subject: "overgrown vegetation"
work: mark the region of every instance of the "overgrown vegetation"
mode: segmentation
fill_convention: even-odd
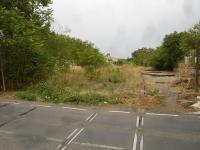
[[[107,104],[126,103],[128,102],[132,104],[135,99],[138,98],[137,91],[141,84],[140,68],[134,67],[130,65],[114,66],[108,65],[103,67],[95,68],[86,68],[78,66],[71,67],[67,70],[57,71],[53,74],[45,81],[33,86],[29,88],[21,94],[25,97],[23,97],[17,93],[16,97],[24,99],[29,98],[29,95],[36,95],[37,100],[46,102],[61,103],[89,104],[96,105],[96,104],[105,103]]]
[[[192,28],[187,31],[178,33],[179,32],[174,32],[165,36],[161,45],[155,49],[147,48],[143,48],[136,51],[132,53],[132,58],[130,59],[134,64],[144,66],[150,66],[158,70],[172,70],[176,67],[177,67],[178,62],[184,58],[188,53],[188,51],[189,51],[200,48],[200,23],[198,23]]]
[[[52,11],[49,7],[51,0],[37,0],[33,1],[29,0],[25,1],[3,0],[0,3],[0,49],[0,62],[1,66],[0,71],[1,71],[0,78],[1,78],[0,83],[2,86],[4,80],[5,84],[6,89],[19,89],[24,88],[32,84],[36,84],[42,80],[43,80],[49,77],[47,76],[56,70],[60,70],[68,68],[71,65],[90,66],[97,67],[101,66],[105,64],[105,58],[93,44],[87,41],[82,41],[79,39],[74,38],[64,35],[60,35],[51,31],[50,30]]]
[[[150,66],[151,64],[150,65],[151,61],[151,55],[153,54],[154,50],[155,49],[147,48],[143,48],[139,49],[136,51],[132,53],[132,62],[137,65],[144,66]]]
[[[21,99],[31,101],[36,101],[36,95],[34,94],[30,91],[19,91],[15,93],[15,96]]]

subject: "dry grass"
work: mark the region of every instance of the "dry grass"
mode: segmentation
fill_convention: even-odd
[[[109,96],[114,97],[118,103],[128,104],[135,104],[135,100],[139,99],[140,94],[139,94],[142,88],[143,81],[142,80],[141,72],[143,68],[130,65],[124,65],[122,66],[107,66],[92,70],[93,71],[89,70],[79,67],[74,67],[67,71],[63,72],[58,72],[53,75],[49,80],[50,83],[64,86],[64,87],[84,93],[93,92]]]

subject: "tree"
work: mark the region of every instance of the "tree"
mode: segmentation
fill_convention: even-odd
[[[199,84],[199,58],[200,42],[200,22],[197,24],[191,29],[187,32],[186,31],[184,37],[182,41],[182,45],[183,49],[185,49],[187,51],[195,50],[195,60],[194,58],[195,62],[195,91],[198,92]]]
[[[149,48],[142,48],[137,50],[132,53],[132,61],[135,62],[133,63],[137,65],[148,66],[150,65],[151,56],[154,50],[155,49]]]
[[[105,59],[103,55],[99,52],[99,49],[95,48],[93,44],[87,41],[83,41],[79,39],[70,37],[65,35],[60,35],[55,33],[51,33],[43,48],[43,52],[50,57],[52,57],[55,61],[56,64],[60,67],[64,66],[65,67],[70,64],[74,64],[82,66],[92,66],[96,67],[105,64]]]
[[[180,61],[182,59],[185,54],[185,51],[181,48],[181,44],[182,38],[184,34],[185,33],[179,33],[175,32],[168,35],[166,35],[161,46],[157,48],[157,49],[154,53],[154,55],[152,59],[152,64],[154,68],[161,70],[173,70],[176,66],[179,60]]]
[[[195,49],[199,50],[200,48],[200,22],[195,25],[194,26],[194,27],[190,29],[186,32],[184,34],[182,42],[182,48],[186,51],[191,50],[195,50]]]
[[[50,14],[50,10],[46,9],[45,11],[44,7],[51,3],[49,0],[29,0],[25,1],[5,0],[0,1],[0,29],[4,34],[4,38],[0,41],[1,63],[1,72],[4,72],[5,77],[5,81],[8,87],[13,88],[18,87],[22,87],[22,85],[29,83],[36,80],[42,76],[43,72],[48,70],[48,62],[46,57],[42,54],[40,50],[44,42],[44,35],[48,33],[49,31]],[[3,75],[1,74],[1,75],[3,79]]]

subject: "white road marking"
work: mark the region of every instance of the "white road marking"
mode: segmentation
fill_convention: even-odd
[[[132,150],[136,150],[137,146],[137,133],[135,132],[133,144]]]
[[[10,102],[0,102],[3,104],[10,104]]]
[[[91,122],[94,120],[97,115],[96,113],[95,116],[94,116],[88,121]]]
[[[86,111],[87,109],[76,108],[70,107],[63,107],[63,109],[68,109],[75,110]]]
[[[102,145],[94,144],[86,143],[72,142],[73,144],[77,144],[78,145],[90,147],[101,148],[107,149],[118,150],[124,150],[124,148],[120,147],[109,146],[107,145]]]
[[[72,133],[70,133],[66,140],[68,140],[72,135],[73,137],[74,133],[79,129],[75,129]],[[58,146],[56,150],[57,150],[63,145],[61,144],[59,145]],[[65,148],[67,147],[62,147]],[[63,150],[63,149],[62,148],[62,150]]]
[[[96,113],[94,113],[90,115],[86,120],[87,121]]]
[[[15,133],[11,131],[1,130],[0,129],[0,133],[9,134],[13,134]]]
[[[79,129],[75,129],[67,138],[68,140],[72,135],[73,137],[73,134]]]
[[[3,104],[12,104],[17,105],[21,103],[13,102],[0,102]]]
[[[139,126],[139,116],[137,116],[136,125],[137,129]]]
[[[141,124],[143,128],[144,125],[144,118],[142,116],[142,121]]]
[[[67,145],[68,145],[81,133],[84,129],[83,127],[73,138],[69,141]]]
[[[11,104],[18,105],[21,103],[13,102],[15,103],[11,103]]]
[[[140,150],[143,150],[143,135],[142,135],[140,143]]]
[[[156,116],[167,116],[178,117],[180,115],[168,114],[163,114],[151,113],[146,113],[147,115]]]
[[[57,142],[62,142],[62,139],[60,139],[48,137],[47,140]]]
[[[108,112],[115,113],[121,113],[130,114],[130,112],[122,111],[110,111]]]
[[[45,105],[32,105],[30,106],[37,107],[42,107],[49,108],[53,106]]]
[[[65,146],[60,150],[64,150],[68,147]]]

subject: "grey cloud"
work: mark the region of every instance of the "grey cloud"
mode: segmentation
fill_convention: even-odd
[[[193,4],[195,3],[192,3],[188,0],[184,0],[183,7],[184,14],[188,17],[190,17],[192,15],[193,11]]]
[[[165,34],[175,31],[183,31],[191,27],[200,20],[200,0],[83,0],[53,0],[54,17],[55,19],[54,27],[55,29],[57,24],[69,27],[71,30],[70,36],[78,37],[84,40],[88,40],[94,43],[104,53],[110,52],[112,56],[125,58],[130,56],[132,51],[142,47],[155,47],[160,45]]]

